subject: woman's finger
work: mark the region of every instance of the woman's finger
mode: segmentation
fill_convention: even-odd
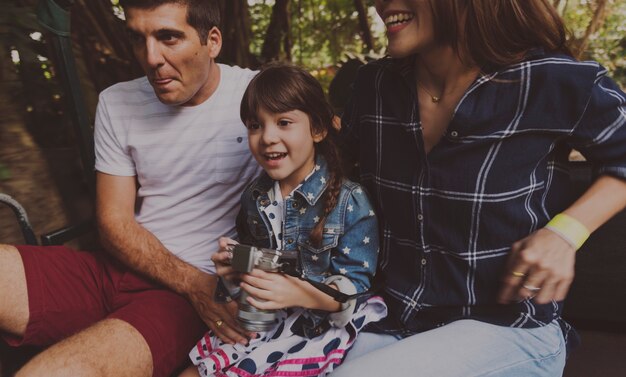
[[[557,287],[558,283],[559,282],[552,278],[548,278],[545,282],[538,293],[534,300],[538,304],[544,304],[548,303],[555,298],[555,294]]]
[[[548,277],[548,272],[536,269],[530,269],[527,276],[520,286],[518,290],[518,295],[519,299],[533,298],[537,296],[541,290],[545,282]]]
[[[530,266],[520,262],[516,264],[512,265],[512,267],[506,271],[502,281],[503,284],[499,296],[498,301],[502,304],[507,304],[519,300],[519,290],[526,279],[530,270]]]

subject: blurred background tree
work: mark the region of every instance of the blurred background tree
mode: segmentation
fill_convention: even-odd
[[[81,168],[64,101],[64,94],[58,82],[47,34],[36,22],[34,11],[37,0],[3,0],[0,9],[0,112],[0,191],[13,196],[25,205],[31,216],[37,233],[49,231],[68,221],[72,222],[90,216],[92,209],[81,174]],[[308,69],[327,87],[341,64],[349,58],[379,57],[383,55],[385,47],[384,27],[376,15],[372,0],[218,0],[223,14],[222,28],[224,43],[220,58],[222,62],[255,68],[266,61],[289,60]],[[72,39],[84,95],[90,114],[94,114],[98,93],[113,83],[141,76],[125,36],[123,11],[116,0],[74,0],[72,11]],[[551,0],[562,14],[571,33],[571,43],[578,58],[599,60],[622,86],[626,88],[626,0]],[[0,239],[4,242],[19,242],[11,216],[0,216]]]
[[[597,60],[609,70],[611,76],[620,84],[622,88],[626,88],[626,1],[610,0],[555,0],[554,2],[563,16],[571,34],[570,41],[573,51],[578,59],[585,60]]]

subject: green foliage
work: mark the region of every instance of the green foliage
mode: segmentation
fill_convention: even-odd
[[[374,41],[374,51],[368,51],[361,38],[357,11],[353,0],[292,0],[290,5],[291,17],[292,56],[293,62],[306,68],[327,88],[335,73],[337,65],[348,57],[366,55],[381,56],[386,42],[384,31],[376,21],[378,17],[373,7],[374,0],[365,0]],[[272,13],[273,0],[249,0],[251,18],[252,36],[250,51],[260,57],[264,38]]]
[[[334,65],[347,54],[358,54],[367,53],[359,32],[358,18],[353,0],[291,0],[291,16],[292,56],[294,62],[311,69],[316,69]],[[270,0],[249,1],[250,8],[253,39],[251,45],[251,52],[256,55],[260,55],[264,37],[269,23],[274,1]],[[364,2],[371,6],[374,0]],[[374,16],[372,7],[369,15]]]
[[[590,35],[587,47],[581,58],[598,61],[609,70],[610,74],[622,87],[626,89],[626,2],[617,0],[609,0],[607,11],[607,16],[602,25],[596,32]],[[569,1],[563,14],[566,24],[574,39],[579,41],[583,36],[593,16],[593,8],[588,0]]]

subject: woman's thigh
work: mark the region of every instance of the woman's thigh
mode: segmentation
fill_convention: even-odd
[[[435,376],[439,377],[452,376],[500,376],[504,377],[525,376],[561,376],[565,363],[565,345],[560,327],[556,322],[540,328],[524,329],[498,326],[472,320],[460,320],[439,328],[412,336],[399,341],[392,341],[390,336],[380,336],[368,339],[362,334],[357,340],[354,347],[355,354],[350,353],[345,362],[333,373],[333,377],[390,375],[388,376]],[[364,344],[359,346],[359,342],[378,341],[382,348]]]

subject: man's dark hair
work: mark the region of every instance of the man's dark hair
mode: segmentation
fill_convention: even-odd
[[[207,44],[208,33],[214,26],[219,28],[220,22],[220,8],[217,0],[120,0],[120,5],[125,9],[131,8],[148,9],[153,9],[165,4],[178,4],[187,6],[187,23],[196,30],[202,44]]]

